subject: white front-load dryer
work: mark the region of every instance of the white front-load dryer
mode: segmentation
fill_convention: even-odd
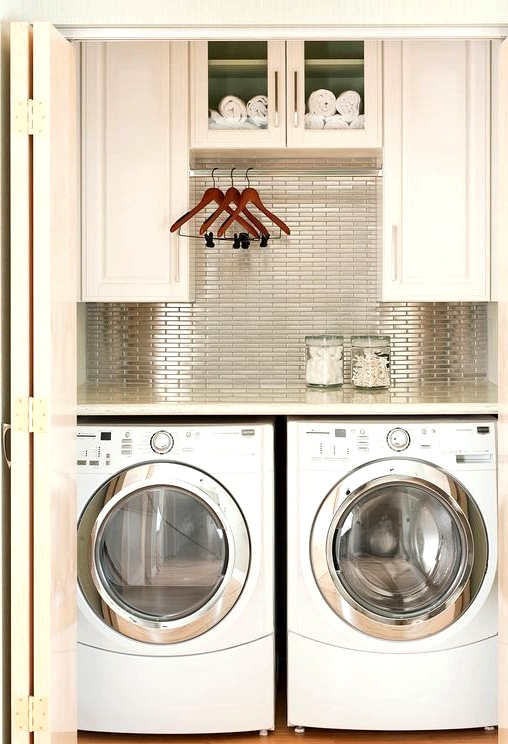
[[[267,421],[234,423],[97,423],[78,426],[78,728],[91,731],[145,733],[204,733],[274,729],[275,712],[274,599],[273,521],[274,517],[273,422]]]
[[[288,497],[287,604],[288,726],[346,729],[391,730],[454,729],[497,725],[497,569],[496,420],[484,418],[288,420]]]

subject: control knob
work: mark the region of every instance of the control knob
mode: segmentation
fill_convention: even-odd
[[[159,430],[152,435],[150,441],[150,445],[153,451],[158,454],[165,454],[169,452],[172,448],[174,444],[174,440],[171,434],[164,430]]]
[[[405,430],[399,427],[393,429],[388,433],[387,438],[387,442],[389,446],[393,450],[399,452],[405,450],[409,446],[410,442],[410,437],[409,433]]]

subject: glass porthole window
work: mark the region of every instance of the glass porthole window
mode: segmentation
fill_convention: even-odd
[[[164,622],[185,617],[202,609],[217,592],[226,575],[228,559],[228,546],[223,528],[217,516],[208,505],[191,493],[178,487],[161,486],[140,489],[127,497],[102,523],[96,537],[94,562],[97,579],[113,601],[136,617]]]

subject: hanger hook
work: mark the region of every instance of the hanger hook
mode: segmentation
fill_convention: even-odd
[[[249,171],[253,169],[253,167],[248,167],[245,173],[245,179],[246,177],[248,187],[250,187],[250,180],[248,176]]]
[[[233,166],[230,172],[231,185],[233,188],[234,184],[233,177],[233,173],[236,168],[234,167]]]
[[[214,174],[216,170],[218,170],[217,166],[212,169],[211,175],[213,183],[213,186],[216,187],[216,182]]]

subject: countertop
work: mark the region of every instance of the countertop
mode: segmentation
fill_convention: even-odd
[[[211,386],[188,386],[162,390],[145,386],[104,384],[96,385],[86,384],[78,388],[78,416],[177,416],[239,415],[254,416],[277,415],[287,416],[340,415],[435,415],[498,414],[498,388],[490,383],[458,383],[405,387],[394,387],[388,390],[364,391],[346,385],[342,388],[325,390],[308,388],[305,384],[292,386],[278,386],[268,382],[264,384],[248,385],[223,388]]]

